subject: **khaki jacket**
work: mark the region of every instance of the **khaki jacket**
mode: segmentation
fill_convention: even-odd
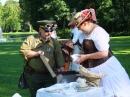
[[[26,56],[28,52],[32,51],[30,50],[34,51],[38,51],[40,50],[44,51],[44,55],[48,60],[48,62],[53,69],[55,64],[56,64],[58,68],[59,68],[65,65],[64,59],[63,56],[61,49],[61,46],[58,41],[52,38],[49,38],[45,43],[41,40],[39,36],[32,35],[28,37],[27,36],[27,40],[26,38],[25,40],[22,44],[20,49],[20,53],[23,58],[24,58],[25,62],[25,64],[28,60]],[[36,71],[39,72],[49,72],[44,64],[40,58],[40,56],[36,57],[31,58],[28,64]]]

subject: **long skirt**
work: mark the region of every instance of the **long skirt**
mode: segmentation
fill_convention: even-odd
[[[100,65],[93,68],[88,68],[90,71],[99,73],[100,72],[104,73],[106,75],[101,79],[100,86],[102,86],[104,89],[104,95],[114,95],[113,94],[117,95],[112,97],[130,97],[130,80],[128,75],[123,67],[117,59],[117,58],[113,56],[110,58],[104,63]],[[104,96],[106,97],[108,96]]]

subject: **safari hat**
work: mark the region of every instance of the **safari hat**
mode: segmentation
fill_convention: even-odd
[[[52,20],[40,20],[42,21],[37,21],[37,22],[40,26],[45,32],[52,32],[52,28],[54,23],[56,22]]]

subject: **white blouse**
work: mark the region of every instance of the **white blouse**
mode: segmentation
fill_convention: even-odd
[[[96,27],[89,35],[87,35],[84,33],[83,32],[81,36],[80,34],[79,41],[81,43],[82,43],[84,39],[94,40],[92,41],[94,42],[96,49],[97,47],[98,51],[107,50],[109,49],[109,41],[110,39],[109,34],[101,27],[100,26]]]

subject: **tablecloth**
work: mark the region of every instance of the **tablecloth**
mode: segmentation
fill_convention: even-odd
[[[37,91],[36,97],[104,97],[103,94],[104,90],[103,92],[103,87],[90,87],[90,89],[84,92],[78,92],[72,93],[72,94],[68,96],[69,95],[65,95],[65,93],[61,92],[59,93],[55,92],[51,93],[46,91],[46,88],[42,88]],[[71,84],[76,84],[73,82],[71,82]],[[54,84],[53,88],[55,86]]]

